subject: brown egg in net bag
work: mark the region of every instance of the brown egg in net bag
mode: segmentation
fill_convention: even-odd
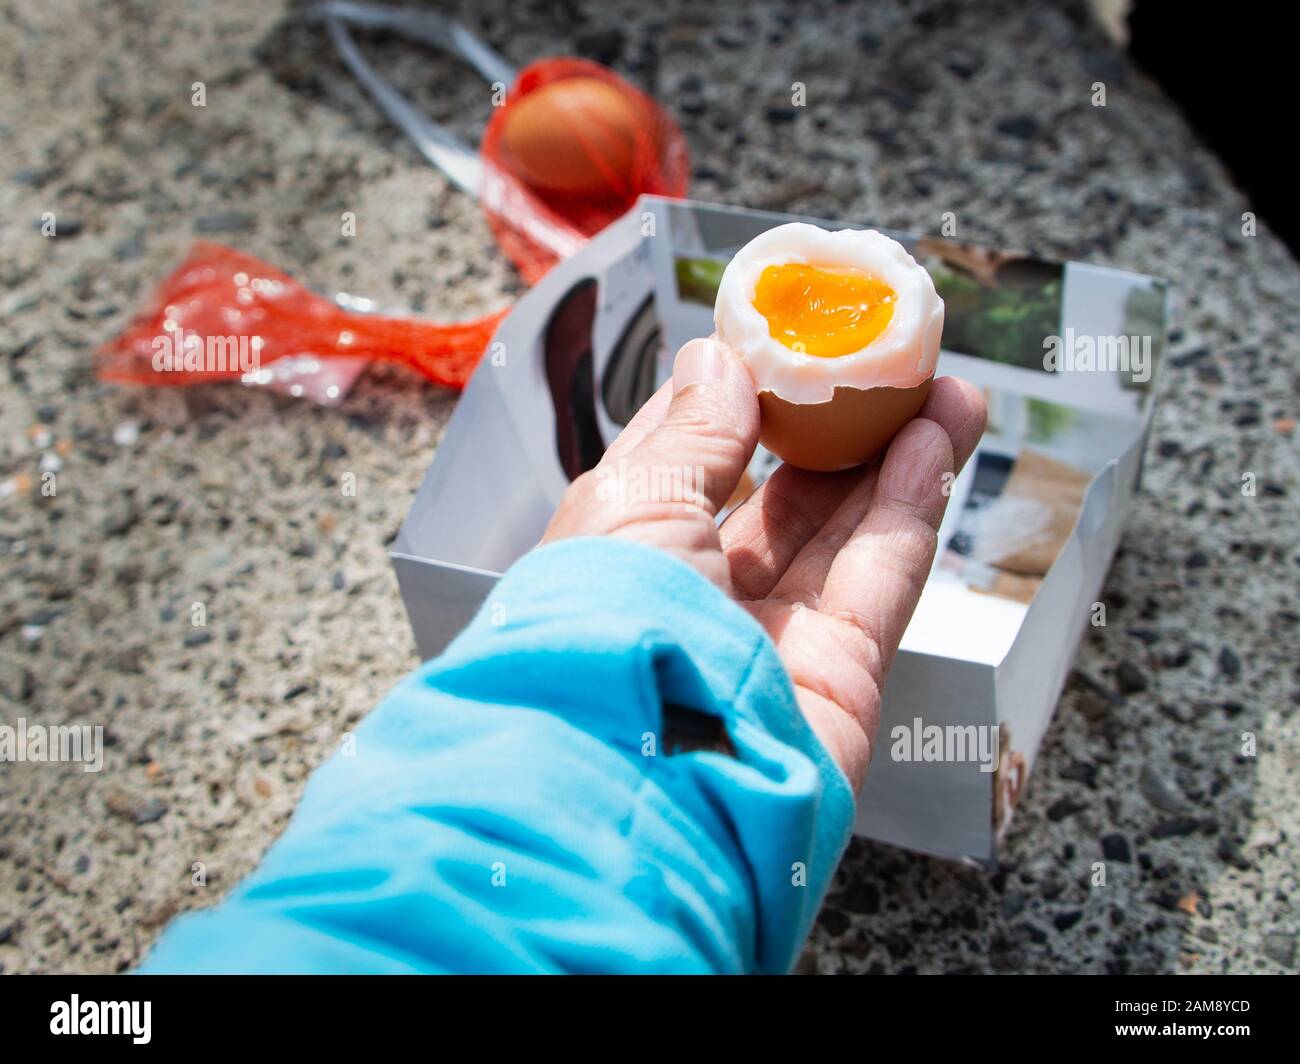
[[[685,139],[675,122],[659,104],[603,66],[583,59],[560,57],[540,60],[525,68],[487,126],[480,148],[486,172],[481,196],[497,241],[531,284],[557,261],[557,250],[547,242],[548,232],[536,233],[536,223],[554,226],[578,245],[630,210],[641,193],[678,197],[686,195],[690,164]]]

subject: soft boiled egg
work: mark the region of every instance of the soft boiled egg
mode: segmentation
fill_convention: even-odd
[[[759,392],[762,444],[789,464],[817,471],[839,471],[871,460],[923,406],[935,371],[944,320],[944,306],[929,275],[898,242],[874,230],[826,230],[806,223],[790,223],[768,230],[745,245],[726,266],[718,290],[714,315],[717,334],[747,365]]]

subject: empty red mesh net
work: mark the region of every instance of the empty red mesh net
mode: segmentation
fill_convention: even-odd
[[[507,309],[464,323],[446,324],[349,312],[253,256],[212,242],[195,243],[184,263],[159,286],[150,303],[119,336],[97,352],[97,370],[102,379],[149,385],[194,384],[241,377],[252,358],[259,367],[286,356],[367,358],[404,364],[444,387],[462,388]]]

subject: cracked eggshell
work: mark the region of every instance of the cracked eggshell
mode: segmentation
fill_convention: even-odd
[[[764,232],[742,248],[725,268],[715,305],[716,334],[744,360],[758,389],[762,416],[761,443],[784,461],[812,470],[835,471],[871,460],[921,408],[927,398],[940,347],[945,308],[928,274],[897,241],[872,230],[829,231],[804,223],[789,223]],[[895,306],[889,322],[880,335],[858,351],[833,358],[797,353],[772,336],[767,319],[754,308],[755,287],[764,268],[793,263],[828,268],[851,268],[871,273],[895,292]]]

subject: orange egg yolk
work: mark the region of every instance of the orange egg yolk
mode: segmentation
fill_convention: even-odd
[[[819,267],[806,264],[786,264],[765,267],[756,285],[753,306],[768,322],[771,337],[793,350],[818,357],[831,358],[852,354],[869,345],[888,325],[894,309],[896,294],[889,286],[870,274],[859,270]]]

